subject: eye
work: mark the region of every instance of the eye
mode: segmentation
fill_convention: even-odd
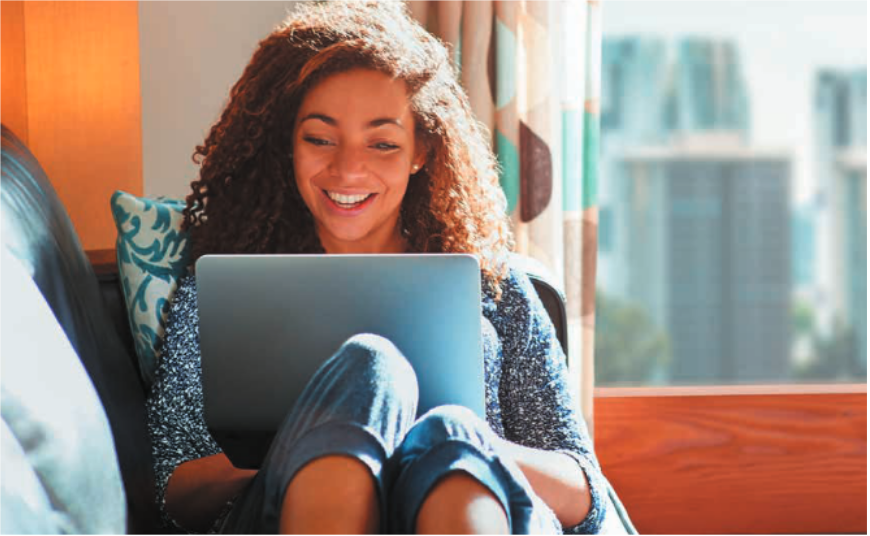
[[[400,148],[399,147],[398,145],[397,145],[385,142],[381,142],[374,145],[375,148],[382,151],[389,151]]]
[[[313,145],[318,146],[325,146],[332,144],[327,140],[322,139],[311,136],[303,136],[303,140]]]

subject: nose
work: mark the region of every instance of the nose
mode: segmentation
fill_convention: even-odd
[[[344,146],[340,146],[336,152],[334,161],[333,162],[334,168],[337,174],[344,179],[355,179],[364,177],[366,174],[366,163],[364,149],[353,147],[346,144]]]

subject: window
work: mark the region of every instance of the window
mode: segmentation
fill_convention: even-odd
[[[595,368],[597,386],[627,386],[777,383],[866,382],[866,345],[866,5],[862,2],[608,2],[602,15],[600,227]]]
[[[610,253],[614,247],[613,240],[612,215],[610,207],[601,207],[599,212],[598,251],[604,254]]]

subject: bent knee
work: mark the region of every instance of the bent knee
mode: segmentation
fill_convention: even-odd
[[[404,354],[388,339],[382,336],[369,333],[353,335],[342,345],[335,357],[341,362],[343,367],[347,367],[352,375],[363,382],[371,382],[390,386],[400,390],[416,403],[419,391],[416,373]]]
[[[412,367],[402,352],[388,339],[379,335],[368,333],[353,335],[340,348],[339,353],[344,354],[356,364],[382,372],[389,372],[400,376],[415,375]]]
[[[446,427],[454,426],[475,427],[486,424],[475,412],[465,406],[450,404],[435,407],[430,410],[420,418],[420,422],[429,426]]]
[[[294,476],[288,485],[289,489],[295,482],[295,488],[311,489],[316,485],[324,489],[333,489],[335,484],[339,484],[344,488],[357,488],[361,491],[366,491],[371,488],[372,478],[372,470],[362,461],[353,457],[340,454],[321,456],[313,460],[302,467]]]
[[[425,449],[447,441],[454,440],[470,443],[485,450],[489,450],[493,433],[488,424],[471,410],[465,407],[456,405],[444,405],[432,409],[420,418],[409,432],[406,438],[407,447],[415,449],[421,448]]]
[[[387,338],[383,336],[371,333],[360,333],[350,337],[343,345],[343,348],[346,348],[373,353],[392,354],[392,353],[401,354],[397,347]]]

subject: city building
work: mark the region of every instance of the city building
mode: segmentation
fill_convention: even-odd
[[[858,370],[866,374],[867,366],[867,184],[867,174],[866,149],[854,148],[842,154],[838,161],[841,198],[839,200],[838,212],[841,216],[843,233],[843,257],[842,262],[845,267],[844,279],[845,299],[844,321],[853,330],[856,349],[855,357]]]
[[[631,266],[628,260],[631,226],[626,201],[631,186],[624,173],[620,158],[626,151],[639,146],[663,146],[678,138],[698,132],[716,133],[724,131],[735,133],[744,141],[748,139],[750,126],[750,107],[736,47],[731,41],[694,38],[684,38],[672,43],[656,37],[626,36],[605,39],[602,46],[601,153],[599,182],[600,234],[606,239],[598,257],[600,289],[610,295],[626,299],[632,299],[628,286]]]
[[[814,85],[813,134],[815,138],[813,175],[814,185],[813,204],[818,217],[815,223],[817,252],[814,272],[816,280],[813,300],[822,335],[832,334],[836,318],[845,319],[848,315],[849,297],[845,275],[847,268],[843,205],[839,204],[845,195],[840,162],[845,154],[855,150],[867,152],[866,124],[867,118],[866,67],[852,71],[825,69],[817,73]],[[866,332],[866,324],[860,328]]]
[[[737,133],[712,133],[691,135],[665,146],[634,149],[623,154],[622,163],[629,184],[627,200],[631,231],[628,249],[630,272],[628,291],[669,335],[672,348],[672,361],[669,374],[671,384],[717,381],[746,382],[784,378],[788,374],[790,353],[791,236],[789,203],[792,171],[792,157],[784,151],[763,150],[745,145]]]
[[[815,278],[813,272],[816,260],[814,223],[816,218],[816,214],[811,205],[797,206],[792,212],[792,235],[793,269],[792,280],[795,293],[810,300],[812,287]]]
[[[627,184],[620,168],[618,156],[628,148],[640,145],[653,145],[665,143],[668,135],[665,114],[670,86],[670,72],[667,42],[660,38],[627,37],[623,38],[605,38],[602,45],[601,90],[601,158],[599,164],[599,229],[600,245],[598,257],[598,280],[602,290],[615,297],[630,298],[628,291],[629,269],[626,255],[630,229],[623,201],[626,197]]]
[[[666,112],[666,119],[669,130],[679,133],[690,133],[702,131],[728,131],[740,133],[744,141],[748,141],[751,112],[746,85],[742,75],[738,52],[734,43],[726,40],[721,41],[702,38],[683,38],[676,43],[676,59],[673,72],[673,80]]]

